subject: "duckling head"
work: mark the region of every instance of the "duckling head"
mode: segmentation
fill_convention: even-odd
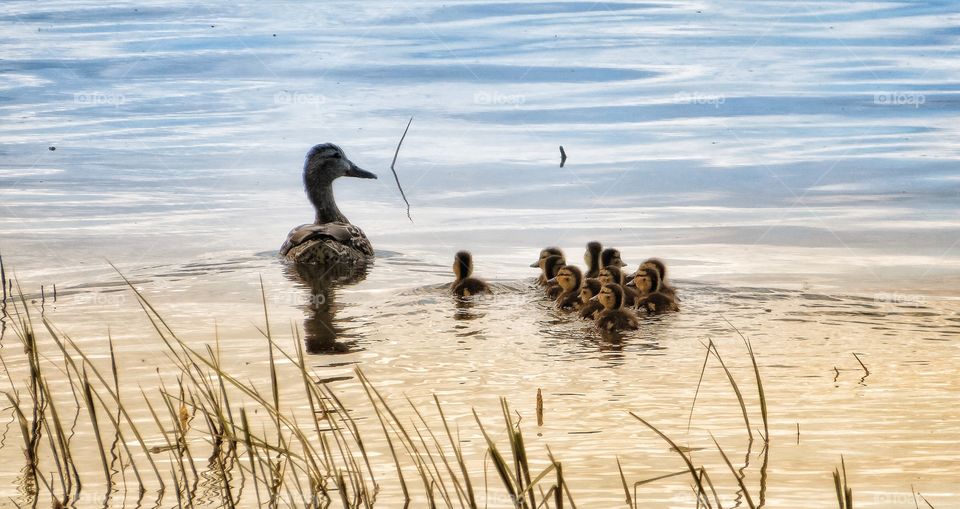
[[[602,267],[613,265],[617,267],[622,267],[626,265],[622,260],[619,250],[615,248],[607,248],[602,251],[600,257]]]
[[[564,291],[571,292],[580,288],[583,278],[582,273],[578,267],[574,266],[564,266],[558,270],[557,275],[554,279],[561,287]]]
[[[601,291],[601,285],[598,279],[586,279],[580,289],[580,298],[582,303],[586,304]]]
[[[601,289],[598,295],[594,298],[600,302],[606,310],[613,310],[622,308],[624,299],[624,295],[623,290],[620,285],[614,284],[605,284]]]
[[[324,143],[313,146],[307,154],[304,167],[304,179],[307,184],[324,182],[329,183],[335,179],[344,176],[371,179],[377,179],[376,175],[359,167],[348,159],[340,147],[331,143]]]
[[[660,274],[655,268],[649,267],[645,268],[641,267],[634,276],[633,280],[631,282],[643,296],[659,291],[661,284]]]
[[[586,246],[586,250],[584,254],[584,262],[587,268],[592,268],[596,265],[599,265],[602,248],[601,242],[591,241]]]
[[[642,263],[640,266],[640,270],[647,268],[652,268],[657,270],[659,274],[661,279],[666,279],[666,268],[664,262],[657,258],[650,258]]]
[[[543,272],[546,279],[549,280],[556,277],[560,269],[566,265],[562,256],[553,255],[546,258],[543,263]]]
[[[453,271],[458,281],[470,277],[473,271],[472,255],[467,251],[460,251],[456,253],[453,265]]]
[[[551,256],[558,256],[564,258],[563,252],[560,248],[556,247],[546,247],[540,251],[540,254],[537,262],[533,263],[529,266],[534,268],[538,267],[542,269],[545,259]]]
[[[624,284],[624,275],[618,266],[609,265],[600,270],[598,277],[602,285],[611,284],[616,284],[620,285]]]

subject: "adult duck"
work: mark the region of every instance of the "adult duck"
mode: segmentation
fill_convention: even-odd
[[[331,142],[314,146],[308,153],[304,164],[303,179],[306,193],[316,212],[314,223],[301,225],[290,231],[280,250],[280,255],[293,262],[329,265],[364,265],[374,257],[373,248],[363,231],[350,223],[338,208],[333,194],[333,180],[343,176],[376,180],[376,175],[357,166],[347,158],[341,148]]]

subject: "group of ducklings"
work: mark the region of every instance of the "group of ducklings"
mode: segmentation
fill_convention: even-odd
[[[666,267],[661,260],[654,258],[644,261],[635,272],[627,276],[622,269],[626,265],[622,260],[619,250],[612,248],[604,249],[599,242],[588,242],[583,259],[587,268],[586,272],[573,265],[567,265],[564,254],[559,248],[549,247],[541,250],[539,260],[530,265],[541,270],[537,282],[559,310],[577,312],[580,318],[593,320],[598,329],[609,331],[638,329],[639,325],[636,311],[643,311],[650,315],[680,310],[675,289],[666,282]],[[456,253],[453,268],[456,279],[450,287],[455,295],[463,297],[488,293],[490,289],[487,283],[472,276],[473,266],[471,253],[464,251]]]

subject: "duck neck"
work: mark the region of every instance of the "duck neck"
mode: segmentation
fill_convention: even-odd
[[[590,263],[588,268],[588,272],[592,274],[598,274],[600,269],[600,258],[599,254],[595,253],[591,253],[590,258]]]
[[[341,212],[338,208],[334,196],[332,182],[321,181],[323,182],[307,182],[307,194],[316,211],[316,215],[315,224],[323,224],[335,222],[349,223],[349,221]]]

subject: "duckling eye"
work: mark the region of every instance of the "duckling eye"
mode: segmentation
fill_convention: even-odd
[[[332,156],[333,159],[340,159],[344,156],[338,152],[336,154],[335,152]]]

